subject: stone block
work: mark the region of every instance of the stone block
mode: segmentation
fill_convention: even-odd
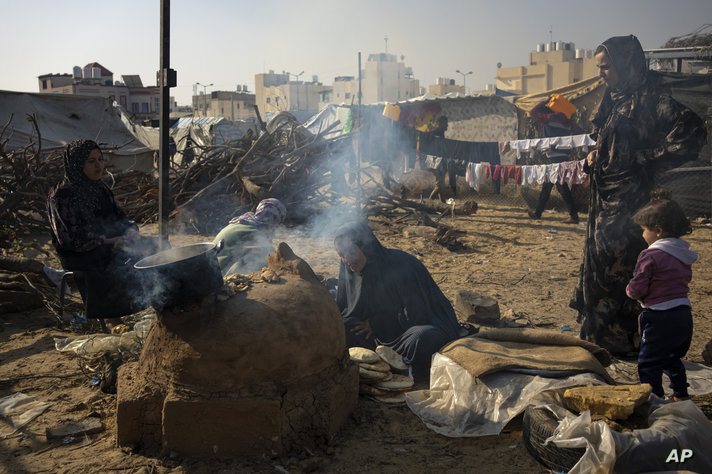
[[[702,357],[705,364],[709,366],[712,366],[712,340],[708,341],[704,348],[702,352]]]
[[[500,319],[500,310],[498,301],[488,296],[482,295],[471,291],[461,290],[456,295],[454,308],[463,320],[473,323],[490,322]]]
[[[636,407],[646,402],[652,392],[652,388],[648,383],[637,385],[625,385],[613,386],[609,385],[576,387],[566,390],[563,397],[565,406],[569,409],[578,412],[589,410],[592,416],[597,415],[604,416],[613,420],[625,420],[633,413]]]

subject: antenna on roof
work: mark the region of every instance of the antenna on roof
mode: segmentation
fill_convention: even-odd
[[[550,42],[553,42],[553,30],[552,32],[553,28],[551,24],[550,26],[550,31],[549,29],[550,37]]]
[[[388,39],[387,34],[385,37],[384,35],[385,47],[385,53],[387,53],[387,47]]]

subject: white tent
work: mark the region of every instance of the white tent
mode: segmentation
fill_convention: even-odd
[[[153,150],[137,138],[122,117],[121,109],[107,98],[56,94],[38,94],[7,91],[0,91],[0,127],[7,126],[1,140],[7,140],[3,149],[10,151],[23,148],[32,142],[37,146],[37,137],[32,125],[27,119],[27,115],[33,115],[38,123],[41,139],[41,150],[47,151],[64,148],[71,141],[80,138],[87,138],[96,141],[118,169],[137,169],[145,171],[151,170],[153,166]]]

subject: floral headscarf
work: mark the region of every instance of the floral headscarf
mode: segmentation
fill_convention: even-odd
[[[278,199],[272,198],[261,200],[257,207],[255,213],[248,212],[230,220],[229,224],[239,224],[252,225],[262,227],[273,227],[281,224],[284,220],[287,214],[286,207]]]

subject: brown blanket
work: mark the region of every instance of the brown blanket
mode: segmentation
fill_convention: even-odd
[[[591,372],[601,375],[608,383],[613,383],[603,367],[610,363],[610,356],[605,350],[592,343],[553,331],[522,328],[524,329],[495,329],[472,336],[456,340],[441,349],[441,353],[466,369],[472,376],[477,378],[489,373],[517,368],[554,371],[572,371]]]

